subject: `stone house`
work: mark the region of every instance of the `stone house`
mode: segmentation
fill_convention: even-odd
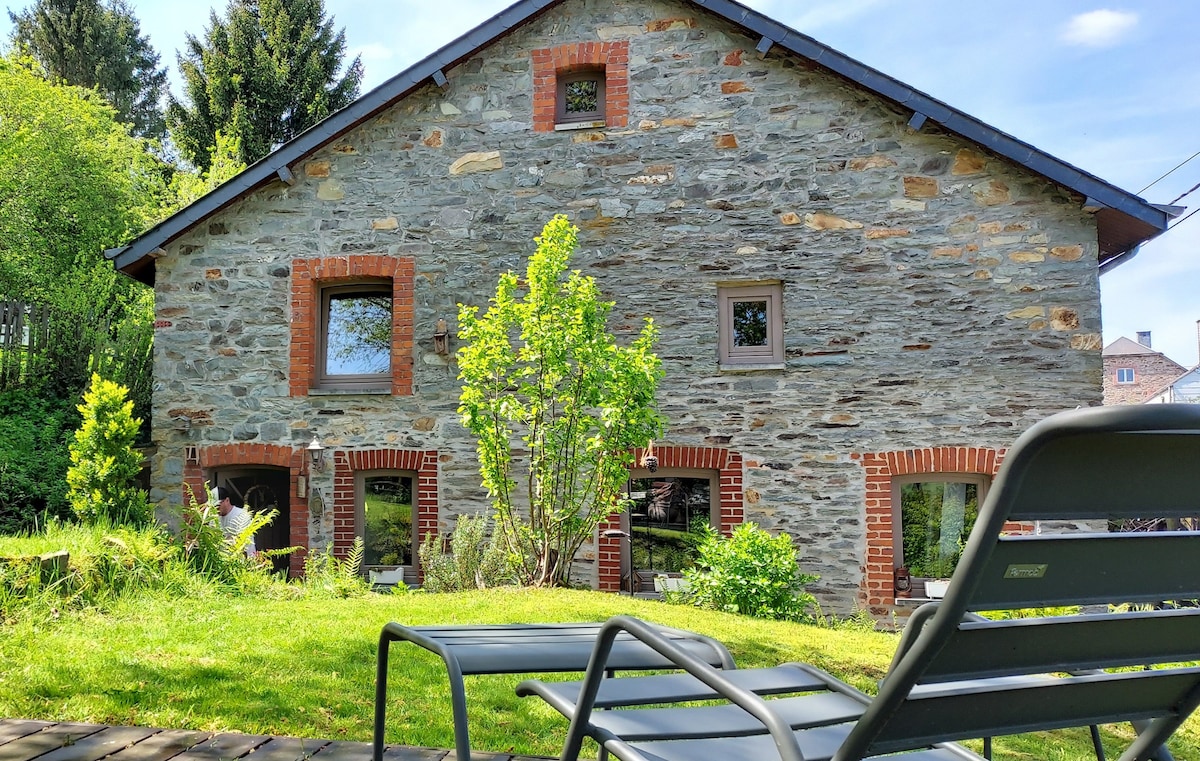
[[[522,268],[534,237],[553,214],[565,211],[582,230],[574,266],[593,276],[616,306],[612,329],[629,336],[651,315],[661,329],[661,409],[668,421],[657,473],[631,472],[635,510],[610,525],[633,529],[634,542],[604,531],[579,557],[578,576],[600,589],[617,590],[637,571],[666,565],[671,546],[642,545],[654,520],[707,520],[724,531],[745,520],[792,535],[825,609],[904,613],[923,587],[896,578],[940,575],[1009,443],[1028,425],[1058,410],[1101,403],[1099,274],[1164,229],[1171,214],[729,0],[523,0],[397,76],[109,256],[121,271],[156,288],[153,499],[165,509],[181,502],[181,483],[229,482],[250,506],[278,505],[282,517],[259,545],[347,549],[356,535],[392,542],[368,553],[373,565],[413,568],[412,546],[428,533],[449,531],[457,514],[486,511],[473,445],[457,418],[455,304],[486,304],[502,271]],[[383,343],[370,344],[352,325],[369,313],[386,329]],[[944,536],[901,530],[935,514]],[[323,446],[319,466],[305,451]]]
[[[1149,331],[1138,333],[1136,342],[1124,337],[1118,338],[1102,350],[1103,379],[1103,404],[1110,405],[1141,404],[1162,391],[1185,372],[1185,368],[1162,353],[1151,348],[1151,336]]]

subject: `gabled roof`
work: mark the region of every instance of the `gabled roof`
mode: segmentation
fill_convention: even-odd
[[[1164,231],[1179,209],[1155,205],[1075,167],[943,103],[733,0],[680,0],[702,8],[761,38],[756,50],[765,55],[776,46],[807,59],[838,76],[914,112],[910,125],[917,129],[929,121],[1085,197],[1085,207],[1096,210],[1101,272],[1134,255],[1140,245]],[[144,282],[153,283],[155,262],[164,246],[210,216],[261,186],[277,181],[293,181],[290,166],[428,83],[445,84],[445,71],[467,59],[517,27],[566,0],[521,0],[397,75],[287,143],[198,200],[143,233],[127,245],[105,252],[121,272]]]
[[[1120,337],[1108,345],[1103,348],[1102,356],[1106,357],[1113,356],[1148,355],[1162,354],[1149,347],[1125,337]]]

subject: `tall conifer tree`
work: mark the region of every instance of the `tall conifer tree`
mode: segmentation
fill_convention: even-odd
[[[344,30],[335,32],[332,19],[326,19],[322,0],[231,0],[223,18],[213,12],[202,40],[188,34],[185,52],[177,57],[184,84],[184,103],[171,98],[168,108],[168,120],[175,143],[182,155],[197,167],[207,169],[218,130],[240,143],[242,161],[250,164],[357,98],[363,69],[357,57],[342,71],[346,45]]]
[[[10,38],[17,50],[30,53],[52,79],[90,89],[95,88],[116,110],[120,121],[132,124],[134,135],[156,138],[165,137],[166,128],[161,102],[166,90],[167,71],[159,66],[159,55],[150,44],[148,36],[142,35],[138,21],[126,0],[109,0],[105,5],[98,0],[38,0],[21,13],[8,13],[14,29]]]

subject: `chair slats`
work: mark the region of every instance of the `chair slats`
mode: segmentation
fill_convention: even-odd
[[[927,683],[1020,674],[1037,674],[1200,661],[1200,608],[1172,611],[1156,611],[965,623],[929,663],[922,676],[922,682]]]
[[[1052,534],[1006,537],[997,542],[968,602],[968,610],[985,610],[1070,605],[1134,603],[1200,599],[1200,532],[1156,532],[1113,534]]]
[[[941,690],[916,690],[899,708],[872,744],[871,754],[891,752],[964,737],[982,737],[1177,715],[1181,710],[1190,712],[1200,684],[1200,666],[1167,670],[1096,674],[1073,677],[982,680],[946,685]]]

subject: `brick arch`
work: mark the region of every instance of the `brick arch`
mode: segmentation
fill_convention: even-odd
[[[629,107],[629,84],[628,80],[629,40],[570,43],[532,51],[533,79],[533,127],[535,132],[554,132],[558,75],[591,68],[603,69],[605,73],[605,121],[607,127],[624,127],[628,125]]]
[[[292,260],[292,269],[289,366],[289,396],[307,396],[316,374],[318,333],[321,328],[321,288],[343,282],[353,282],[366,278],[389,278],[392,282],[392,333],[391,370],[393,395],[411,395],[413,383],[414,304],[413,297],[415,261],[412,257],[397,257],[379,254],[355,254],[355,255]]]
[[[860,604],[873,612],[886,613],[888,608],[895,605],[894,582],[894,511],[892,487],[894,477],[903,475],[949,473],[996,475],[1007,450],[976,447],[930,447],[852,455],[866,470],[865,504],[867,545],[860,591]]]
[[[719,496],[720,505],[718,530],[724,535],[729,535],[734,527],[744,522],[745,518],[743,485],[744,477],[743,458],[741,454],[724,448],[655,445],[654,452],[662,469],[672,468],[714,470],[718,472]],[[620,529],[620,516],[614,515],[599,527],[597,551],[598,588],[603,591],[620,591],[621,536],[604,536],[606,529]],[[637,448],[634,452],[634,462],[640,462],[647,452]]]
[[[298,479],[304,474],[305,454],[304,449],[272,444],[243,442],[239,443],[196,447],[195,457],[185,458],[184,482],[199,499],[203,499],[208,473],[212,470],[224,467],[249,467],[264,466],[286,468],[289,473],[289,502],[288,506],[289,544],[303,548],[291,555],[289,561],[289,575],[293,577],[301,575],[308,546],[308,508],[306,500],[298,496]],[[186,487],[183,500],[189,499]]]
[[[344,557],[349,551],[355,538],[355,475],[358,470],[398,470],[415,472],[416,476],[414,485],[416,542],[419,547],[426,535],[438,535],[438,452],[434,450],[367,449],[335,452],[334,458],[334,485],[333,498],[334,520],[334,553]]]

